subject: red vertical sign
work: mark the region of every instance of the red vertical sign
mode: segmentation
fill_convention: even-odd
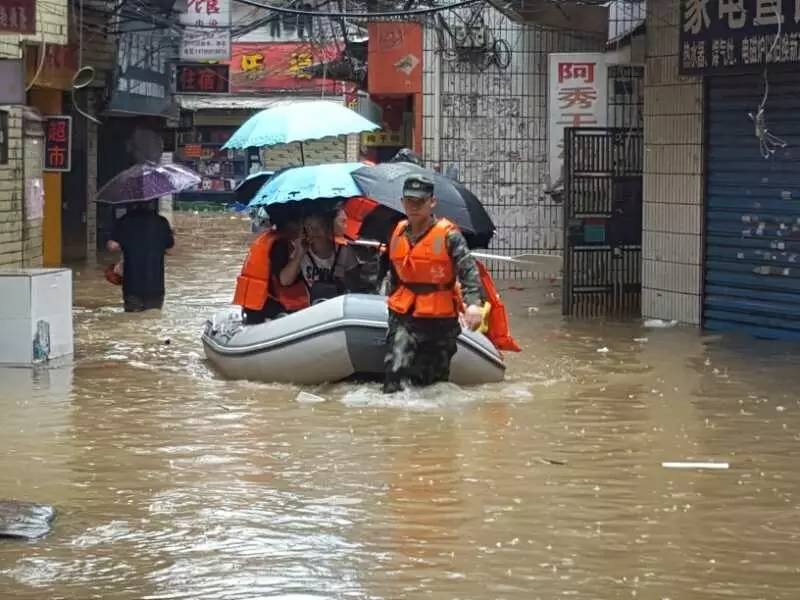
[[[36,4],[35,0],[0,0],[0,32],[12,32],[26,34],[32,34],[36,33]]]
[[[54,116],[45,118],[44,171],[67,172],[71,170],[71,129],[72,119],[68,116]]]

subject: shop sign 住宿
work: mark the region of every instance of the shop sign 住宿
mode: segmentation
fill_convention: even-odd
[[[550,181],[552,187],[563,181],[564,147],[564,130],[568,127],[605,127],[607,122],[607,69],[604,53],[565,53],[549,55],[549,63],[548,86],[549,90],[548,107],[548,129],[549,145],[548,152]]]
[[[680,71],[685,74],[746,71],[769,65],[800,65],[800,1],[794,0],[681,0],[681,8],[679,62]]]
[[[46,117],[44,131],[45,135],[44,144],[44,171],[69,172],[71,169],[71,130],[72,120],[70,116],[59,116]]]
[[[224,94],[229,92],[229,66],[225,64],[208,65],[204,64],[187,64],[183,63],[176,66],[176,89],[178,93]]]
[[[187,10],[180,14],[179,21],[184,27],[179,56],[181,60],[190,61],[210,61],[229,60],[231,55],[231,4],[230,0],[186,0]]]

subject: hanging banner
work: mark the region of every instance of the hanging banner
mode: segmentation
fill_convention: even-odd
[[[114,81],[108,111],[145,115],[162,116],[168,115],[174,110],[167,62],[174,54],[170,49],[170,40],[163,30],[153,29],[152,24],[136,21],[128,21],[118,25],[123,30],[118,37],[118,55],[114,75]]]
[[[323,63],[328,63],[341,57],[341,51],[334,43],[326,46],[301,42],[290,43],[246,43],[234,44],[230,65],[231,93],[246,93],[267,91],[312,90],[322,90],[338,94],[342,93],[342,83],[324,76]],[[346,84],[348,90],[355,87],[351,84]]]
[[[797,65],[800,61],[800,2],[793,0],[683,0],[681,4],[680,48],[679,68],[682,73],[688,74],[745,71],[765,65]]]
[[[422,26],[419,22],[371,22],[368,26],[369,37],[368,58],[368,89],[371,94],[409,94],[422,92],[422,69],[423,44]]]
[[[44,126],[45,135],[44,144],[44,171],[67,172],[71,171],[71,138],[72,120],[70,116],[59,116],[45,117]]]
[[[187,0],[187,10],[179,15],[179,22],[185,26],[180,46],[179,56],[181,60],[190,61],[228,61],[231,56],[231,36],[230,32],[231,14],[230,0]]]
[[[607,122],[607,69],[604,53],[565,53],[549,55],[548,87],[549,91],[548,108],[548,129],[549,147],[548,151],[550,182],[552,188],[563,182],[564,142],[564,128],[569,127],[605,127]]]

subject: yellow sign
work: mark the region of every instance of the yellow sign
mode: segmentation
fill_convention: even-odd
[[[313,65],[313,58],[310,52],[297,52],[291,54],[289,61],[288,72],[295,77],[299,79],[311,79],[311,74],[305,70]]]
[[[364,133],[361,136],[361,142],[362,146],[374,147],[395,146],[403,146],[405,142],[404,136],[402,130],[391,130],[387,131],[383,131]]]

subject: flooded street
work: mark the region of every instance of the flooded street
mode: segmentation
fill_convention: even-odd
[[[551,284],[522,281],[504,292],[524,354],[510,357],[506,382],[467,389],[447,385],[386,398],[377,385],[336,384],[304,389],[329,400],[321,405],[296,402],[299,387],[224,381],[205,362],[200,335],[205,319],[228,303],[248,242],[246,221],[226,215],[178,215],[178,244],[168,259],[167,300],[163,313],[123,314],[119,290],[103,280],[102,266],[81,267],[75,274],[75,365],[42,371],[0,369],[0,496],[53,504],[59,511],[52,534],[35,542],[0,540],[0,599],[408,599],[475,600],[577,598],[691,599],[696,598],[796,599],[800,581],[800,509],[798,350],[792,347],[704,335],[690,328],[647,329],[640,323],[564,322]],[[730,461],[730,470],[675,470],[662,467],[662,461]]]

